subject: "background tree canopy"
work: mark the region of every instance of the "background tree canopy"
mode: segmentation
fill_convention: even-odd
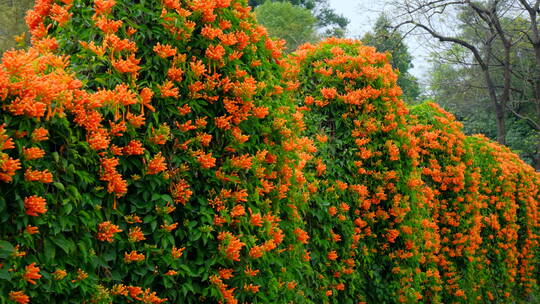
[[[319,38],[316,32],[317,20],[312,14],[310,10],[287,2],[274,2],[268,1],[254,9],[258,22],[265,26],[272,37],[278,37],[285,40],[288,53],[292,52],[301,45],[307,42],[314,42]]]
[[[328,0],[285,0],[281,1],[271,0],[249,0],[249,5],[255,8],[266,2],[287,2],[293,5],[305,8],[311,11],[317,20],[316,27],[320,32],[321,35],[325,37],[341,37],[345,36],[347,26],[349,23],[348,19],[334,11],[330,6]]]
[[[375,46],[379,52],[388,52],[391,56],[390,62],[395,69],[399,70],[400,77],[398,80],[398,84],[403,90],[405,99],[412,101],[416,100],[420,94],[420,89],[417,78],[410,74],[410,70],[413,66],[412,62],[413,58],[408,49],[407,45],[405,44],[404,37],[398,30],[393,29],[390,20],[386,14],[381,14],[376,23],[372,31],[365,34],[361,40],[368,45]]]
[[[16,42],[14,36],[23,34],[28,29],[24,21],[24,17],[27,10],[31,8],[34,2],[33,0],[0,0],[0,53],[1,53],[15,46]]]

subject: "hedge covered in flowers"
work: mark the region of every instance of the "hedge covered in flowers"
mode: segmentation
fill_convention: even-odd
[[[393,303],[520,303],[538,291],[540,176],[507,149],[480,137],[465,137],[454,118],[431,102],[407,109],[387,57],[353,40],[329,39],[315,45],[305,45],[288,57],[282,56],[282,42],[272,40],[256,22],[244,0],[38,0],[26,18],[33,38],[30,49],[5,52],[0,64],[0,247],[0,300],[12,303]]]

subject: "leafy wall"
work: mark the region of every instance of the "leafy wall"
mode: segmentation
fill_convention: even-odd
[[[495,303],[521,301],[537,290],[538,264],[538,174],[506,149],[479,137],[465,137],[451,115],[428,103],[409,110],[400,99],[401,91],[387,57],[356,41],[332,38],[315,45],[305,45],[286,59],[281,53],[282,43],[270,39],[263,28],[257,24],[244,1],[234,0],[115,0],[38,0],[26,19],[33,37],[31,49],[5,52],[0,68],[0,99],[3,124],[0,130],[0,299],[19,303],[64,302],[93,303],[418,303]]]

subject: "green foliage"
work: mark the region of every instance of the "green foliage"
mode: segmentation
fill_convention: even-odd
[[[314,45],[308,43],[285,59],[279,43],[269,38],[242,0],[143,0],[89,0],[59,1],[39,0],[27,19],[34,44],[27,50],[5,52],[0,64],[0,227],[0,302],[14,303],[240,303],[520,303],[537,289],[538,268],[540,176],[507,149],[480,137],[467,138],[451,115],[433,104],[423,104],[409,110],[402,99],[397,76],[387,56],[355,40],[331,38]]]
[[[365,34],[361,40],[367,45],[375,46],[379,52],[388,52],[392,55],[390,61],[393,67],[399,71],[398,85],[402,88],[404,97],[408,101],[416,101],[420,94],[420,89],[417,78],[410,74],[410,71],[413,67],[412,60],[412,56],[409,52],[408,48],[404,41],[404,36],[397,30],[393,29],[387,15],[382,14],[377,20],[372,31]]]
[[[316,26],[317,20],[312,14],[310,10],[292,4],[288,2],[275,2],[267,1],[255,9],[257,20],[260,24],[266,27],[270,36],[286,40],[286,48],[288,52],[293,52],[301,45],[308,42],[314,42],[318,39],[316,31]]]
[[[24,17],[27,10],[31,8],[34,1],[32,0],[2,0],[0,3],[0,54],[7,50],[16,46],[16,41],[13,37],[25,34],[27,28],[24,22]]]
[[[249,5],[253,7],[257,7],[267,2],[282,2],[291,3],[292,5],[302,7],[310,10],[317,20],[317,29],[323,37],[344,37],[346,32],[347,25],[349,24],[349,20],[343,16],[335,12],[329,5],[328,0],[249,0]]]

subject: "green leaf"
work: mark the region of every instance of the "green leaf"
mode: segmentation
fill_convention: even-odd
[[[11,243],[2,240],[1,242],[0,240],[0,258],[6,258],[14,252],[14,248]]]
[[[6,280],[9,281],[11,280],[11,276],[7,268],[5,269],[0,269],[0,279]]]
[[[75,248],[75,246],[73,242],[68,240],[63,236],[62,235],[58,235],[53,238],[50,239],[67,254],[71,253]]]

